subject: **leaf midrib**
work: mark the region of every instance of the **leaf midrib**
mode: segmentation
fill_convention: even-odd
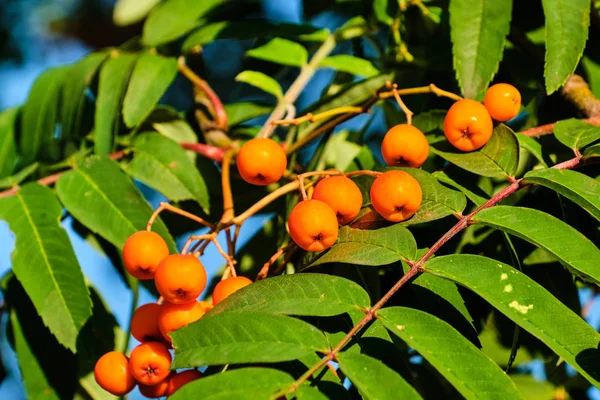
[[[70,311],[65,298],[56,279],[53,271],[50,267],[50,262],[46,251],[42,243],[41,237],[34,222],[29,209],[21,194],[17,191],[16,195],[23,209],[25,215],[29,223],[34,234],[35,241],[39,248],[45,262],[46,267],[49,272],[55,287],[63,304],[69,318],[73,324],[73,326],[77,326],[73,317]]]
[[[106,195],[100,188],[93,180],[90,176],[83,172],[82,168],[77,168],[73,171],[80,173],[82,177],[86,180],[95,191],[99,193],[101,197],[105,200],[127,224],[134,232],[138,230],[133,224],[123,213]]]

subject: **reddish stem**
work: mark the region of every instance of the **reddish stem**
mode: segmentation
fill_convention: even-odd
[[[223,149],[217,147],[199,143],[185,143],[179,143],[182,148],[193,151],[205,157],[217,162],[222,162],[224,153]],[[63,171],[47,176],[38,180],[37,183],[44,186],[48,186],[54,184],[62,175],[71,169],[68,169]],[[15,186],[0,193],[0,198],[7,197],[14,195],[19,191],[20,187],[19,186]],[[108,157],[114,160],[118,160],[123,158],[127,154],[126,151],[118,151],[108,155]]]
[[[520,132],[521,134],[532,137],[538,137],[546,135],[552,134],[555,126],[557,122],[543,125]],[[600,118],[588,118],[580,120],[594,125],[600,125]]]

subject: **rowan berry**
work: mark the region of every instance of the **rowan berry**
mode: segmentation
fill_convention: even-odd
[[[180,304],[194,301],[202,292],[206,286],[207,278],[205,269],[201,262],[194,256],[187,254],[175,254],[169,256],[162,261],[156,271],[155,276],[155,284],[158,291],[166,302],[176,304]]]
[[[123,259],[125,268],[129,274],[138,279],[143,280],[152,279],[159,264],[163,259],[169,255],[169,250],[167,245],[160,235],[151,231],[138,231],[129,237],[125,243],[123,250]]]
[[[349,223],[358,215],[362,206],[363,200],[360,190],[356,184],[350,179],[344,176],[336,176],[332,177],[327,177],[319,181],[313,192],[312,199],[324,202],[330,206],[336,214],[339,224],[342,225]]]
[[[429,144],[424,134],[417,128],[411,125],[405,124],[400,124],[391,128],[386,134],[383,140],[381,150],[386,163],[391,166],[404,166],[418,168],[427,160],[429,153]]]
[[[191,382],[200,378],[203,376],[201,372],[192,368],[191,370],[186,370],[178,373],[173,376],[169,379],[169,383],[167,391],[167,397],[172,395],[183,386],[190,382]]]
[[[247,182],[256,185],[263,186],[271,184],[280,180],[287,166],[287,157],[281,146],[271,139],[267,138],[256,138],[248,141],[241,147],[236,158],[236,163],[241,177]]]
[[[324,202],[312,199],[302,201],[293,208],[290,214],[288,222],[290,235],[293,241],[304,250],[313,252],[325,250],[334,244],[338,235],[338,221],[335,213],[331,207]]]
[[[253,281],[245,277],[241,276],[236,276],[220,281],[215,287],[212,294],[212,302],[214,306],[215,306],[222,301],[238,290],[253,283]]]
[[[377,177],[373,183],[370,190],[370,195],[372,204],[375,211],[388,221],[395,222],[403,221],[411,217],[416,213],[420,206],[422,201],[422,190],[418,181],[409,174],[403,171],[396,170],[392,170],[384,173]]]
[[[141,384],[138,385],[139,390],[142,395],[148,398],[158,398],[166,396],[170,379],[171,377],[175,375],[175,371],[172,371],[166,379],[155,385],[149,386]]]
[[[96,363],[94,370],[94,377],[99,386],[108,392],[116,396],[122,396],[130,392],[135,387],[136,382],[129,368],[129,360],[123,353],[112,351],[103,355]]]
[[[484,105],[492,118],[497,121],[504,122],[513,118],[520,112],[521,100],[521,94],[514,86],[504,83],[500,83],[492,86],[487,90],[484,99]]]
[[[206,312],[212,308],[211,303],[204,302],[193,301],[188,303],[178,304],[173,304],[165,302],[161,306],[160,314],[158,318],[158,325],[163,337],[169,342],[171,342],[170,333],[176,330],[200,319]]]
[[[453,146],[462,151],[471,151],[476,150],[484,146],[489,140],[493,131],[493,122],[486,108],[480,103],[476,101],[468,99],[464,99],[458,101],[450,107],[444,121],[444,132],[447,139]]]
[[[158,318],[161,308],[160,304],[153,303],[149,303],[141,306],[136,309],[132,317],[130,324],[130,330],[133,337],[140,342],[151,341],[159,341],[163,339],[158,325]]]
[[[140,383],[150,386],[156,385],[166,379],[170,372],[169,368],[172,360],[172,357],[168,349],[164,344],[157,342],[146,342],[139,345],[131,351],[129,366],[133,377]]]

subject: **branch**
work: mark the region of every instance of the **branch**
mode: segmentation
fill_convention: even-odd
[[[183,142],[179,145],[185,149],[192,151],[214,161],[221,163],[224,155],[224,150],[218,147],[199,143],[193,143]],[[43,186],[49,186],[55,183],[62,175],[71,170],[69,169],[44,177],[38,180],[37,183]],[[0,198],[5,197],[13,196],[20,190],[20,186],[16,185],[15,186],[0,193]],[[109,154],[108,157],[114,160],[122,159],[128,153],[126,150],[122,150]]]
[[[299,75],[286,92],[282,99],[279,100],[277,105],[259,132],[258,137],[269,137],[275,128],[272,122],[283,119],[287,111],[288,104],[293,104],[297,99],[318,68],[318,64],[326,57],[328,56],[335,47],[336,41],[334,35],[330,35],[314,54],[309,63],[303,66]]]
[[[409,282],[414,278],[424,272],[423,264],[430,258],[446,243],[469,225],[475,215],[483,210],[494,206],[526,184],[521,178],[511,183],[505,188],[496,194],[485,203],[469,214],[463,217],[444,235],[416,262],[411,264],[411,269],[371,308],[366,310],[365,315],[347,334],[338,344],[335,348],[328,352],[324,358],[310,368],[287,389],[280,392],[281,395],[292,393],[314,373],[327,364],[327,362],[334,360],[336,356],[353,337],[356,334],[365,326],[375,318],[376,312],[383,307],[392,296],[403,286]],[[555,165],[553,168],[562,169],[572,168],[580,163],[581,158],[580,156],[560,164]]]
[[[228,118],[222,103],[220,99],[208,84],[208,83],[197,75],[186,65],[185,56],[181,55],[178,59],[178,67],[179,71],[199,89],[205,94],[211,104],[214,115],[216,126],[223,131],[228,131]]]

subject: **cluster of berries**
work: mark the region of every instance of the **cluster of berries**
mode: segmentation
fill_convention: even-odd
[[[339,226],[349,223],[359,214],[363,201],[360,190],[352,180],[344,176],[322,178],[316,186],[311,199],[303,200],[294,207],[288,219],[288,226],[291,238],[298,246],[307,251],[322,251],[332,246],[337,239]],[[444,133],[449,142],[460,151],[472,151],[483,147],[493,135],[493,120],[504,122],[515,117],[520,112],[521,96],[516,88],[508,84],[495,84],[487,90],[483,103],[468,99],[461,99],[451,106],[444,120]],[[413,216],[420,207],[422,200],[422,191],[419,182],[406,172],[393,170],[379,175],[372,184],[370,191],[371,203],[376,212],[388,221],[401,222]],[[287,166],[286,154],[276,142],[267,138],[255,138],[245,143],[241,148],[236,160],[240,176],[249,183],[264,186],[278,181],[283,175]],[[401,124],[391,128],[384,137],[381,148],[384,159],[387,165],[419,168],[429,157],[429,146],[427,138],[418,128],[409,124]]]
[[[124,267],[130,275],[140,280],[154,279],[155,285],[163,300],[161,303],[150,303],[142,305],[134,312],[130,324],[130,330],[133,337],[142,343],[132,350],[129,358],[119,352],[113,351],[105,354],[97,361],[94,371],[96,381],[104,389],[114,395],[121,396],[129,392],[138,384],[140,392],[146,397],[153,398],[172,395],[183,385],[202,376],[200,372],[194,369],[178,372],[170,370],[172,358],[170,333],[199,319],[214,306],[239,289],[252,283],[248,278],[238,276],[222,280],[215,288],[212,294],[212,303],[196,300],[205,288],[207,281],[206,272],[202,263],[191,254],[170,254],[167,244],[157,233],[149,231],[139,231],[128,238],[123,249]]]

